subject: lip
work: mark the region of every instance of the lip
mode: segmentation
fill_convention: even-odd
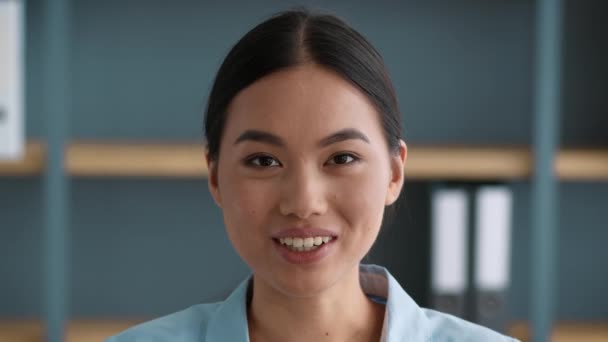
[[[272,235],[272,239],[277,239],[289,237],[301,237],[303,238],[321,236],[330,236],[335,239],[338,235],[338,234],[329,230],[318,228],[308,227],[303,228],[290,228],[282,230]]]
[[[324,243],[314,250],[300,252],[291,250],[287,246],[283,245],[279,242],[278,238],[274,238],[273,241],[274,246],[278,252],[279,255],[286,261],[291,264],[300,265],[306,265],[313,264],[319,262],[324,258],[330,254],[336,246],[335,242],[337,242],[335,238],[328,242],[329,243]],[[287,236],[293,236],[292,234]]]
[[[335,243],[338,237],[337,233],[330,230],[309,226],[307,227],[295,227],[283,229],[280,231],[272,235],[274,246],[279,255],[286,261],[291,264],[301,265],[308,264],[313,264],[318,262],[332,252],[335,247]],[[289,237],[296,237],[305,238],[316,237],[318,236],[329,236],[333,239],[328,243],[324,243],[314,250],[298,252],[290,249],[280,243],[279,239]]]

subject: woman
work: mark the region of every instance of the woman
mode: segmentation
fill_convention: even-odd
[[[314,15],[305,11],[288,11],[273,17],[246,34],[229,53],[219,71],[212,89],[205,118],[210,192],[223,213],[227,233],[237,252],[253,271],[252,277],[244,282],[223,302],[197,305],[180,312],[131,328],[108,341],[428,341],[513,341],[508,337],[449,315],[418,307],[385,268],[359,264],[377,238],[385,207],[396,202],[402,187],[407,148],[401,137],[400,116],[394,91],[380,55],[363,37],[338,18],[328,15]]]

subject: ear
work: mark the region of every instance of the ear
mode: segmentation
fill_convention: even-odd
[[[398,153],[391,154],[390,159],[391,173],[391,177],[385,201],[385,205],[388,206],[394,203],[398,198],[402,188],[404,181],[404,171],[405,165],[407,158],[407,146],[403,140],[400,140]]]
[[[217,205],[221,208],[222,206],[221,197],[218,185],[218,161],[210,159],[209,151],[207,150],[205,153],[205,158],[207,163],[208,169],[208,187],[213,198]]]

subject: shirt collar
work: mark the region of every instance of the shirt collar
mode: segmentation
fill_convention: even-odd
[[[415,342],[428,341],[428,323],[426,317],[421,309],[385,268],[375,265],[360,265],[360,280],[363,291],[369,295],[386,299],[386,307],[381,342],[392,342],[405,340]],[[249,342],[247,315],[247,294],[251,276],[239,285],[225,301],[220,305],[207,326],[205,341],[226,341]]]
[[[363,291],[367,294],[386,299],[386,307],[381,342],[409,341],[416,342],[428,341],[428,324],[427,319],[422,310],[385,268],[377,265],[360,265],[360,281]]]
[[[245,342],[249,342],[247,315],[247,295],[249,284],[251,277],[247,278],[249,279],[244,280],[218,308],[208,323],[206,331],[206,337],[203,341],[224,341]]]

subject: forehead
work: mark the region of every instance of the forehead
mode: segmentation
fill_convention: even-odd
[[[234,135],[246,129],[258,129],[272,132],[288,138],[292,137],[300,139],[331,133],[337,130],[349,127],[364,130],[368,136],[381,135],[378,113],[367,97],[357,88],[332,71],[314,64],[306,64],[273,73],[257,81],[239,93],[233,100],[228,109],[228,116],[225,129],[225,136]]]

